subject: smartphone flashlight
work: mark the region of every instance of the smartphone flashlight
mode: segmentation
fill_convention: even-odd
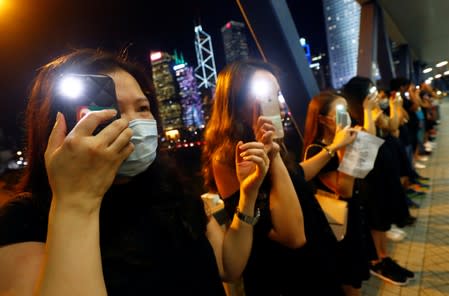
[[[60,82],[59,87],[60,94],[64,97],[66,97],[72,99],[76,99],[80,97],[83,93],[83,84],[81,78],[73,75],[71,76],[63,77]]]
[[[71,130],[82,117],[91,111],[95,111],[107,109],[116,109],[117,113],[116,117],[106,123],[100,125],[94,132],[95,135],[103,128],[113,120],[120,117],[116,96],[114,80],[107,75],[87,74],[75,74],[69,73],[61,76],[57,82],[56,92],[56,103],[58,106],[58,110],[64,114],[67,124],[68,130]]]
[[[265,97],[269,95],[270,87],[269,83],[267,80],[263,79],[255,79],[252,83],[252,92],[257,98],[261,98]]]
[[[279,93],[275,92],[274,86],[271,81],[261,78],[257,79],[257,78],[252,81],[251,89],[252,93],[257,100],[260,107],[260,114],[270,119],[275,127],[275,138],[284,138],[284,133],[281,115],[280,98]]]

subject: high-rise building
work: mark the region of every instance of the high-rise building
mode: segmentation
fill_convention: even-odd
[[[249,55],[248,42],[247,43],[246,30],[245,26],[243,23],[231,20],[224,25],[221,29],[222,36],[224,47],[224,51],[227,64],[239,60],[247,59]]]
[[[195,48],[197,60],[197,66],[195,69],[195,76],[199,81],[198,89],[214,89],[216,84],[217,75],[214,56],[211,39],[210,35],[205,32],[200,25],[195,27]]]
[[[325,90],[330,88],[331,87],[330,80],[330,73],[328,59],[326,54],[325,53],[321,53],[319,54],[311,57],[311,64],[309,65],[315,78],[317,83],[320,90]]]
[[[202,108],[200,93],[199,93],[194,73],[194,69],[186,63],[180,63],[173,66],[175,73],[176,79],[178,84],[180,100],[182,112],[182,118],[184,127],[191,129],[204,128],[204,118]]]
[[[331,78],[332,86],[336,89],[340,88],[357,73],[357,61],[359,41],[360,19],[361,8],[359,3],[355,0],[323,0],[323,6],[327,39],[329,56],[329,62],[331,73]]]
[[[162,125],[162,129],[166,131],[183,127],[182,116],[182,111],[180,101],[176,89],[176,82],[174,78],[173,67],[173,59],[171,55],[165,52],[158,51],[156,52],[151,52],[150,58],[152,67],[153,80],[155,88]]]

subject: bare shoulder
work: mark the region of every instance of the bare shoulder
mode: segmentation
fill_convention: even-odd
[[[1,247],[0,248],[0,296],[6,295],[13,296],[32,295],[35,284],[38,277],[44,259],[45,249],[45,244],[41,242],[24,242]]]
[[[240,185],[235,172],[235,169],[220,160],[214,159],[212,162],[212,166],[215,182],[217,186],[218,191],[221,197],[225,199],[235,192],[239,189]]]

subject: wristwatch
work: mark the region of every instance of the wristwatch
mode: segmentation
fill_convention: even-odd
[[[323,148],[328,154],[331,158],[333,158],[335,154],[335,151],[328,148],[329,147],[323,146]]]
[[[249,216],[241,212],[239,208],[236,208],[235,214],[239,220],[240,220],[250,225],[254,226],[258,221],[260,217],[260,209],[258,208],[256,208],[256,212],[254,217]]]

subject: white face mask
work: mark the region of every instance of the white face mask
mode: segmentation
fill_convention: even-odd
[[[382,109],[387,109],[389,106],[389,100],[386,98],[384,99],[379,100],[379,107]]]
[[[156,156],[156,151],[158,144],[158,136],[156,119],[137,119],[129,122],[129,127],[133,130],[133,134],[131,141],[134,145],[134,150],[122,164],[116,174],[123,176],[132,177],[146,170],[153,162]]]

